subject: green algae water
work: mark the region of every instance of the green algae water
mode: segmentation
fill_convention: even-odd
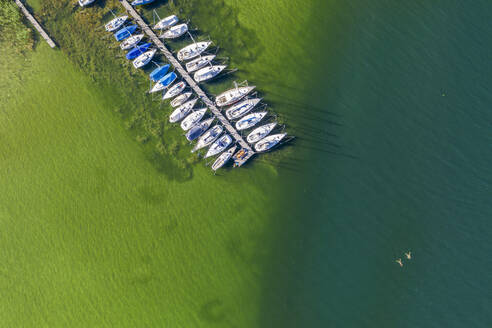
[[[133,106],[128,97],[138,99],[154,116],[169,109],[150,103],[142,85],[143,75],[133,74],[122,58],[74,59],[76,49],[90,50],[91,44],[63,38],[55,25],[73,24],[66,13],[45,24],[57,33],[61,48],[70,46],[73,52],[53,51],[42,43],[24,57],[2,56],[0,136],[0,225],[0,278],[2,326],[9,327],[391,327],[487,327],[491,325],[490,271],[491,196],[490,149],[490,62],[491,5],[484,0],[465,5],[456,1],[393,3],[388,1],[354,2],[233,1],[178,1],[152,6],[162,15],[177,9],[206,35],[210,34],[240,71],[233,77],[206,85],[211,94],[226,88],[232,80],[250,79],[297,140],[273,153],[255,158],[244,168],[212,176],[201,160],[182,167],[179,161],[151,157],[150,142],[140,143],[142,134],[127,124],[126,106]],[[393,261],[410,249],[415,256],[401,268]],[[116,61],[121,71],[104,71],[104,60]],[[180,138],[172,130],[163,128],[166,140]],[[87,73],[87,64],[100,71],[99,77]],[[89,7],[79,16],[90,15]],[[152,13],[142,10],[150,21]],[[172,156],[185,157],[180,150]],[[179,42],[170,45],[179,50]]]

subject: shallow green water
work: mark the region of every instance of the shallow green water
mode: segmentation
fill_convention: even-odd
[[[490,47],[483,39],[492,32],[487,15],[492,9],[485,0],[469,5],[452,2],[394,4],[389,1],[339,3],[320,1],[298,4],[288,1],[229,1],[181,3],[181,13],[219,44],[240,70],[233,78],[250,80],[298,138],[293,145],[256,159],[244,169],[228,171],[214,178],[201,163],[193,166],[192,179],[177,179],[148,161],[148,149],[136,142],[111,104],[115,97],[123,97],[118,89],[100,88],[61,53],[39,46],[26,69],[35,74],[20,74],[19,64],[3,78],[15,76],[8,102],[1,102],[0,145],[2,150],[0,211],[1,287],[3,297],[0,316],[11,326],[300,327],[488,327],[491,323],[488,273],[492,271],[489,258],[491,175],[487,165],[490,161]],[[410,248],[415,256],[401,268],[393,261]],[[210,93],[224,89],[232,78],[208,85]],[[143,88],[132,84],[132,97],[140,97]],[[174,9],[157,6],[162,15]]]

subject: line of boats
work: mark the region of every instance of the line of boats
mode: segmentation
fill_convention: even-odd
[[[191,91],[186,91],[188,85],[171,69],[171,65],[167,64],[160,66],[154,62],[157,67],[149,75],[149,79],[155,84],[150,88],[149,93],[162,92],[162,100],[169,100],[173,110],[169,117],[169,123],[179,123],[188,141],[197,141],[191,152],[195,152],[208,147],[204,158],[217,156],[212,165],[214,171],[222,167],[232,158],[237,162],[241,160],[247,153],[246,148],[238,151],[232,136],[228,134],[220,123],[213,124],[216,118],[207,116],[208,107],[195,107],[199,100]],[[240,86],[236,84],[234,88],[228,90],[218,95],[215,99],[216,106],[224,111],[228,120],[235,121],[234,126],[240,132],[252,129],[246,136],[246,141],[254,147],[255,152],[264,152],[271,149],[282,141],[286,137],[286,133],[269,134],[277,127],[277,122],[272,122],[256,127],[269,113],[264,110],[252,112],[261,102],[262,98],[254,97],[248,97],[256,87],[245,85]],[[137,32],[137,25],[125,25],[128,21],[128,16],[118,16],[105,24],[106,31],[114,33],[115,39],[120,42],[121,49],[127,51],[125,57],[133,62],[133,66],[137,69],[142,68],[151,62],[157,51],[150,42],[140,44],[145,35]],[[203,54],[212,45],[211,41],[194,42],[178,51],[176,56],[179,61],[183,62],[187,72],[193,75],[193,79],[198,83],[205,82],[219,75],[228,66],[224,65],[214,65],[215,54]],[[171,39],[180,37],[188,31],[187,23],[179,24],[179,19],[175,14],[159,20],[153,27],[161,32],[160,38]]]

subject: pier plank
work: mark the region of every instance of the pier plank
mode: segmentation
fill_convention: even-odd
[[[48,35],[43,28],[31,14],[20,0],[15,0],[15,2],[22,12],[35,28],[45,40],[49,45],[51,48],[55,48],[56,46],[55,42]]]

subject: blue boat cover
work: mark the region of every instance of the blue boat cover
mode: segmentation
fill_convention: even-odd
[[[115,38],[117,41],[121,41],[127,38],[134,32],[136,31],[137,25],[132,25],[130,26],[124,27],[119,30],[114,34]]]
[[[204,131],[205,133],[206,128],[204,128],[201,124],[197,124],[189,130],[186,134],[186,138],[190,141],[194,140],[200,136]]]
[[[166,65],[159,67],[152,71],[149,76],[152,81],[156,82],[162,79],[169,69],[171,65],[167,64]]]
[[[152,44],[153,43],[146,43],[136,47],[131,50],[126,54],[126,58],[129,60],[135,59],[137,57],[141,54],[145,52]]]
[[[132,6],[144,5],[152,2],[155,0],[136,0],[131,3]]]
[[[177,76],[173,71],[162,78],[159,82],[160,83],[165,87],[166,87],[173,83]]]

